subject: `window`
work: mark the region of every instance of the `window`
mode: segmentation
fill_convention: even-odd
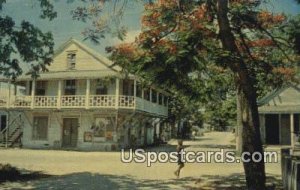
[[[150,89],[144,89],[144,99],[150,101]]]
[[[129,96],[133,96],[134,92],[134,84],[133,80],[123,80],[123,95]]]
[[[74,52],[69,52],[67,55],[67,59],[68,69],[74,69],[76,64],[76,53]]]
[[[96,95],[106,95],[108,94],[108,90],[107,86],[104,82],[104,81],[101,80],[97,80],[96,89]]]
[[[45,96],[46,92],[46,86],[47,82],[45,81],[37,81],[36,84],[35,95],[40,96]]]
[[[157,92],[154,90],[152,90],[152,101],[153,103],[157,103]]]
[[[48,116],[35,116],[33,119],[33,130],[32,134],[33,140],[47,140],[48,132]]]
[[[68,95],[75,95],[76,93],[76,81],[74,80],[66,80],[65,83],[65,93],[63,94]]]
[[[161,105],[163,105],[163,96],[160,92],[159,95],[159,102],[157,102]]]
[[[136,91],[137,89],[136,94],[137,97],[142,97],[142,88],[140,84],[137,84]]]

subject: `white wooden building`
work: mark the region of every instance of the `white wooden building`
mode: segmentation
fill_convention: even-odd
[[[125,77],[120,68],[116,66],[112,67],[112,62],[74,39],[70,39],[59,48],[56,52],[48,72],[41,73],[39,77],[34,80],[29,76],[20,76],[14,84],[3,78],[2,82],[7,82],[12,89],[14,85],[25,86],[25,95],[18,95],[9,91],[0,97],[0,110],[7,115],[7,125],[1,129],[0,140],[10,146],[16,142],[21,141],[23,147],[30,148],[46,148],[92,150],[115,150],[125,147],[134,147],[148,145],[154,143],[154,138],[165,125],[165,119],[168,115],[168,93],[152,86],[142,87],[137,77],[130,75]]]
[[[260,122],[262,138],[263,142],[268,145],[283,145],[292,147],[299,146],[300,126],[300,86],[288,86],[280,89],[276,90],[260,100],[258,103],[259,105]]]

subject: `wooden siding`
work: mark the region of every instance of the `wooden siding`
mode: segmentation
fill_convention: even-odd
[[[103,70],[108,69],[106,65],[100,62],[93,56],[87,52],[80,48],[80,47],[73,43],[71,43],[66,49],[55,57],[54,58],[53,63],[48,67],[49,71],[64,71],[68,70],[67,58],[68,52],[72,51],[76,52],[76,61],[75,70]]]

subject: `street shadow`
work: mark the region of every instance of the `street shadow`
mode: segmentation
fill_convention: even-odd
[[[194,190],[213,190],[217,189],[228,190],[247,190],[246,185],[245,175],[241,173],[237,173],[229,176],[208,175],[204,175],[199,178],[199,179],[195,181],[195,187],[189,189]],[[283,190],[281,178],[281,176],[276,176],[272,175],[267,177],[267,189],[270,190]]]
[[[0,179],[0,186],[2,183],[9,182],[16,182],[16,181],[20,182],[24,182],[32,180],[37,180],[52,177],[52,175],[46,174],[42,172],[38,171],[33,171],[33,172],[25,170],[21,170],[21,172],[12,176],[8,177],[5,179]]]
[[[34,189],[43,190],[50,189],[79,190],[83,189],[98,190],[108,190],[121,189],[128,190],[151,189],[157,189],[164,190],[175,189],[198,190],[213,190],[217,189],[228,190],[246,190],[244,174],[234,174],[229,176],[207,175],[196,177],[187,177],[178,179],[162,180],[153,180],[135,179],[137,178],[129,175],[103,175],[96,173],[83,172],[81,173],[75,173],[66,175],[43,178],[22,182],[18,186],[14,183],[8,183],[4,186],[0,186],[4,189]],[[279,176],[268,177],[267,181],[275,185],[269,185],[269,190],[282,190],[281,182]]]
[[[188,178],[165,180],[149,180],[137,179],[132,176],[126,175],[127,176],[117,175],[104,175],[91,173],[87,172],[77,173],[67,175],[57,176],[36,180],[27,181],[19,184],[13,183],[7,183],[0,187],[4,189],[32,189],[43,190],[50,189],[57,190],[55,189],[74,190],[88,189],[91,190],[110,190],[119,189],[128,190],[151,189],[159,189],[163,190],[174,189],[190,189],[189,184],[194,182],[197,178]]]

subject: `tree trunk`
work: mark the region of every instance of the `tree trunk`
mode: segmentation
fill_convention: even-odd
[[[253,153],[257,152],[263,155],[263,151],[262,144],[260,136],[259,124],[259,120],[256,89],[255,89],[253,80],[251,79],[250,74],[245,63],[242,58],[240,58],[238,49],[235,43],[235,38],[233,34],[231,29],[230,24],[228,17],[228,0],[218,0],[217,9],[217,13],[219,29],[219,34],[221,39],[222,45],[224,49],[230,52],[238,58],[228,65],[231,70],[235,73],[235,77],[236,85],[238,92],[237,94],[239,103],[240,114],[242,125],[242,152],[248,152],[252,155]],[[265,170],[264,159],[257,163],[252,161],[247,163],[243,162],[246,178],[248,190],[265,190]]]

